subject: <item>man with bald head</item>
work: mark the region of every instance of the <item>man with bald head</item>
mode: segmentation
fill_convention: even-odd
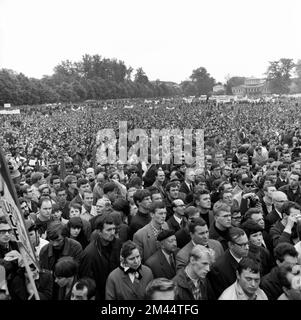
[[[272,200],[274,207],[272,211],[267,215],[265,219],[266,221],[266,228],[269,230],[272,225],[278,221],[282,219],[282,210],[283,204],[287,201],[288,201],[287,195],[284,192],[280,191],[274,191],[272,194]]]

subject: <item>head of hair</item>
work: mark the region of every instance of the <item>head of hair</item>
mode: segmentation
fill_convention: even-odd
[[[149,197],[151,196],[150,192],[148,190],[144,189],[139,189],[134,193],[133,198],[133,199],[136,205],[138,206],[138,201],[141,202],[142,202],[144,198]]]
[[[257,261],[253,259],[248,257],[243,257],[245,258],[242,258],[238,265],[237,270],[238,274],[241,274],[243,270],[248,270],[252,272],[253,273],[259,273],[260,271],[260,263]]]
[[[231,227],[229,230],[229,240],[232,242],[236,242],[238,238],[239,238],[245,235],[245,233],[243,229],[236,227]]]
[[[85,288],[87,288],[87,298],[90,299],[94,297],[96,293],[96,285],[94,280],[88,277],[87,277],[79,279],[74,285],[74,288],[77,290],[82,290]]]
[[[155,202],[150,205],[150,212],[155,213],[156,208],[157,209],[161,209],[166,208],[166,206],[164,202],[162,201],[157,201],[159,202]]]
[[[55,265],[54,270],[55,276],[58,277],[63,277],[67,278],[76,276],[78,272],[78,267],[79,269],[78,263],[70,256],[64,256],[59,259]]]
[[[117,189],[117,187],[115,183],[113,182],[108,182],[104,184],[103,189],[104,194],[108,194],[108,193],[113,191]]]
[[[71,208],[79,210],[81,213],[82,207],[79,203],[74,203],[70,202],[69,207],[69,212]]]
[[[62,191],[66,191],[66,189],[62,186],[61,186],[55,191],[57,196],[58,194],[58,193]]]
[[[179,188],[178,183],[174,181],[170,182],[166,185],[165,191],[166,190],[168,192],[170,192],[170,189],[173,188]]]
[[[52,206],[52,203],[51,198],[40,197],[39,204],[38,202],[38,207],[41,208],[42,204],[45,202],[50,202]]]
[[[79,188],[83,185],[85,185],[89,183],[89,181],[88,180],[84,178],[80,178],[79,180],[78,178],[77,185],[78,189]]]
[[[282,262],[284,261],[284,257],[287,255],[294,257],[298,257],[298,253],[294,246],[295,245],[293,245],[289,243],[279,243],[274,249],[274,254],[275,260]]]
[[[83,223],[81,218],[79,217],[74,217],[70,218],[67,224],[67,226],[69,229],[72,228],[83,228]]]
[[[50,179],[50,183],[53,184],[53,181],[61,178],[57,175],[52,175]]]
[[[202,195],[210,195],[210,192],[207,190],[202,190],[198,189],[197,191],[196,189],[193,195],[193,198],[194,202],[197,201],[199,201]]]
[[[31,183],[34,184],[36,183],[43,178],[43,174],[40,172],[35,172],[31,174]]]
[[[138,249],[138,247],[136,243],[130,240],[127,240],[127,241],[123,243],[121,250],[121,254],[120,252],[122,258],[125,259],[129,256],[131,255],[133,250]]]
[[[95,222],[95,229],[102,231],[104,227],[105,224],[114,224],[114,219],[109,215],[111,214],[104,214],[100,216]]]
[[[253,220],[251,219],[247,219],[243,224],[242,222],[241,227],[245,232],[248,238],[251,237],[249,236],[260,231],[263,231],[263,228],[257,223]]]
[[[171,280],[164,278],[155,278],[157,279],[153,279],[146,287],[146,298],[148,299],[152,299],[154,293],[158,291],[161,292],[173,291],[176,292],[176,284]]]
[[[48,224],[47,229],[47,239],[50,240],[57,240],[62,233],[63,233],[64,225],[59,221],[52,221]]]
[[[194,222],[191,222],[188,224],[189,232],[193,234],[194,233],[197,226],[201,226],[202,227],[206,225],[206,223],[204,219],[202,218],[197,218],[192,221]]]
[[[119,198],[115,200],[112,206],[114,210],[123,212],[124,215],[127,216],[130,214],[130,207],[128,201],[125,200],[121,198]]]
[[[68,188],[70,183],[75,180],[77,180],[77,177],[74,175],[69,175],[65,178],[64,182],[67,188]]]
[[[227,212],[231,212],[231,207],[226,204],[222,202],[216,202],[213,207],[213,215],[216,216],[220,214],[220,212],[224,211]]]

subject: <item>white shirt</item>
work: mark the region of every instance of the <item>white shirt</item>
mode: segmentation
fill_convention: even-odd
[[[182,219],[178,217],[175,215],[174,216],[175,221],[176,220],[179,225],[181,225]]]

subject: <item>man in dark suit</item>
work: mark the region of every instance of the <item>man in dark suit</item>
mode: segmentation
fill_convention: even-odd
[[[289,183],[287,177],[288,173],[288,169],[287,165],[283,164],[280,164],[278,167],[279,176],[278,177],[276,181],[275,187],[278,189],[283,186]]]
[[[200,213],[200,217],[202,217],[205,221],[209,229],[214,222],[214,218],[213,214],[211,210],[211,202],[210,193],[206,190],[201,190],[196,192],[193,196],[194,200],[194,205]]]
[[[280,189],[279,187],[279,191],[285,192],[287,196],[289,201],[292,201],[297,203],[301,205],[301,189],[299,184],[301,179],[300,178],[300,174],[297,172],[292,172],[290,175],[288,184],[283,186]]]
[[[229,249],[220,257],[216,261],[212,266],[211,270],[208,275],[211,285],[215,295],[216,299],[220,296],[225,289],[231,285],[236,281],[236,271],[239,261],[244,257],[248,256],[249,249],[249,245],[247,236],[243,230],[236,227],[230,228],[229,237]]]
[[[205,221],[201,218],[196,218],[193,222],[189,223],[189,229],[190,233],[191,241],[186,245],[177,253],[176,258],[176,266],[178,270],[186,266],[189,260],[189,256],[192,249],[195,245],[199,244],[213,250],[214,254],[214,258],[216,259],[224,254],[224,251],[221,244],[217,241],[209,238],[208,226]]]
[[[180,187],[179,192],[182,192],[186,194],[186,199],[188,194],[192,194],[193,192],[194,185],[195,179],[195,171],[191,168],[187,168],[185,172],[185,179],[183,183],[182,183]]]
[[[174,212],[173,216],[168,219],[167,222],[169,229],[173,230],[176,232],[185,227],[187,223],[187,220],[185,216],[185,205],[182,199],[177,199],[172,202],[173,213]]]
[[[284,192],[279,191],[275,191],[272,195],[273,203],[274,207],[272,211],[265,217],[267,231],[269,231],[270,227],[278,221],[282,219],[282,214],[281,212],[283,204],[287,201],[288,201],[287,196]]]
[[[154,278],[158,278],[163,277],[163,278],[172,279],[176,275],[175,254],[177,251],[177,244],[174,230],[163,230],[158,235],[157,239],[160,243],[160,248],[146,261],[145,265],[149,267],[152,271]]]

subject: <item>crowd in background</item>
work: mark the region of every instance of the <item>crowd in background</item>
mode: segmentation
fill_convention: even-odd
[[[125,300],[129,299],[226,300],[296,300],[301,298],[300,245],[301,191],[301,143],[299,106],[296,101],[285,101],[253,103],[216,104],[194,100],[190,102],[176,98],[155,100],[113,100],[73,107],[62,105],[51,107],[31,107],[22,109],[20,115],[2,116],[0,126],[0,140],[17,193],[22,214],[40,266],[30,265],[41,300]],[[186,162],[165,164],[153,164],[151,160],[140,162],[138,157],[131,157],[125,164],[117,159],[116,163],[102,163],[98,157],[98,151],[103,141],[96,134],[102,129],[113,129],[118,136],[119,121],[127,121],[128,131],[137,128],[145,129],[150,136],[151,129],[204,129],[204,169]],[[0,218],[0,265],[5,272],[5,281],[1,282],[0,295],[3,299],[22,300],[34,299],[34,293],[10,225],[3,214]]]

